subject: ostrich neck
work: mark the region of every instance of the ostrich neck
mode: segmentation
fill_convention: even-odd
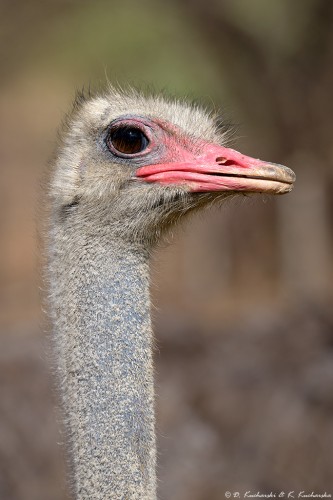
[[[50,271],[56,287],[50,293],[55,316],[56,366],[58,371],[60,386],[60,393],[65,419],[65,433],[71,466],[72,484],[76,499],[156,499],[153,367],[152,362],[152,335],[150,317],[148,257],[143,247],[114,240],[110,234],[85,236],[81,229],[78,238],[66,238],[66,231],[55,231],[53,261]]]

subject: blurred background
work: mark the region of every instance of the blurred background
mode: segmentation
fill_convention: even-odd
[[[171,244],[158,249],[153,265],[153,299],[158,308],[155,313],[157,398],[159,457],[159,499],[164,500],[223,500],[225,491],[279,492],[302,491],[333,494],[333,325],[332,294],[333,148],[333,2],[329,0],[155,0],[107,0],[1,0],[0,7],[0,236],[0,500],[62,500],[67,499],[61,449],[45,352],[45,337],[39,291],[38,201],[40,182],[55,144],[56,130],[78,88],[105,86],[106,80],[150,87],[221,109],[221,116],[236,125],[234,147],[249,155],[290,166],[298,175],[295,190],[285,197],[241,196],[227,202],[223,210],[212,210],[185,223]]]

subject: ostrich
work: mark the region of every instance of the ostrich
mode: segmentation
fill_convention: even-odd
[[[146,97],[133,90],[125,93],[110,88],[105,95],[77,99],[64,129],[52,171],[49,190],[50,212],[47,245],[48,258],[49,306],[53,330],[55,366],[64,424],[70,481],[75,499],[156,499],[153,363],[149,287],[149,255],[163,233],[187,213],[236,192],[285,193],[291,190],[295,177],[291,169],[251,158],[223,146],[226,137],[212,114],[193,106],[159,97]]]

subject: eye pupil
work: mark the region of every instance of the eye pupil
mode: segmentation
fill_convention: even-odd
[[[143,151],[147,147],[149,142],[147,138],[143,132],[139,128],[127,126],[119,126],[113,128],[110,133],[109,140],[115,150],[121,153],[126,154],[135,154]]]

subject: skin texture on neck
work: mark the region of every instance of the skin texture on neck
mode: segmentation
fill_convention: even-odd
[[[152,350],[152,335],[150,314],[148,252],[140,243],[124,241],[114,237],[111,226],[105,228],[75,221],[54,223],[49,244],[50,299],[54,325],[55,363],[64,418],[64,429],[70,465],[71,486],[76,499],[156,499],[155,459],[156,453],[154,426],[154,400]]]

